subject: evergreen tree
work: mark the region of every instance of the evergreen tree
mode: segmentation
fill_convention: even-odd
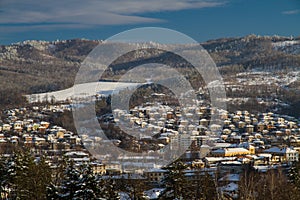
[[[195,195],[192,197],[198,199],[209,200],[218,199],[217,189],[214,181],[212,176],[206,172],[205,174],[200,174],[199,178],[200,179],[196,180],[196,183],[192,189],[192,191],[197,191],[194,193]]]
[[[299,162],[294,162],[291,167],[289,171],[289,174],[288,174],[290,182],[300,191],[300,162],[298,161]]]
[[[61,184],[59,187],[59,191],[58,193],[59,199],[73,200],[76,196],[76,192],[80,190],[81,189],[80,180],[80,172],[76,169],[75,164],[71,161],[67,166],[65,170],[63,179]]]
[[[136,174],[125,174],[123,178],[120,180],[119,181],[120,187],[120,191],[121,191],[128,195],[130,199],[135,200],[139,200],[144,199],[143,197],[143,193],[146,188],[144,179],[138,175]],[[107,189],[106,186],[105,188]]]
[[[12,181],[14,188],[14,194],[17,199],[28,199],[32,197],[32,193],[36,190],[35,189],[30,187],[34,184],[29,178],[34,174],[30,174],[30,170],[33,170],[35,163],[34,164],[34,159],[27,150],[25,153],[20,151],[15,154],[13,158],[12,173],[13,171],[12,177]]]
[[[10,158],[6,162],[6,177],[7,185],[11,191],[9,195],[11,199],[29,199],[38,200],[46,198],[46,189],[51,179],[51,173],[49,165],[46,163],[44,158],[41,158],[39,162],[35,162],[34,158],[29,151],[17,152]]]
[[[184,170],[188,167],[186,165],[181,162],[176,162],[165,168],[167,170],[168,170],[167,174],[163,181],[163,183],[166,189],[161,195],[160,199],[186,199],[184,198],[188,195],[187,186],[187,182],[186,178],[184,174]]]
[[[72,161],[62,162],[59,168],[65,167],[64,172],[60,178],[60,180],[55,179],[49,186],[47,192],[47,199],[52,200],[61,200],[65,199],[78,200],[78,199],[83,200],[93,200],[101,198],[110,199],[118,199],[118,195],[117,191],[114,186],[111,182],[103,182],[103,179],[99,179],[93,172],[92,166],[89,164],[81,166],[76,166]]]
[[[9,195],[8,190],[10,183],[10,177],[8,171],[9,164],[8,159],[2,158],[0,160],[0,197],[7,197]]]
[[[100,188],[99,190],[97,179],[94,173],[90,164],[83,166],[80,171],[80,178],[79,182],[80,186],[80,190],[76,191],[76,198],[79,198],[83,200],[90,200],[97,199],[100,195]]]
[[[100,197],[106,199],[112,199],[116,200],[120,199],[118,192],[118,188],[116,183],[114,179],[110,178],[107,178],[103,179],[103,177],[100,177],[99,181],[99,185],[101,192]]]
[[[48,186],[47,189],[46,199],[49,200],[54,200],[59,199],[60,196],[59,191],[58,185],[57,187],[52,181]]]
[[[29,168],[29,174],[28,172],[29,178],[28,180],[32,183],[31,184],[32,194],[31,198],[34,199],[46,199],[47,193],[47,187],[50,185],[52,176],[52,172],[50,167],[48,163],[46,162],[45,157],[42,156],[38,162],[31,166],[33,167]]]
[[[48,185],[47,190],[47,198],[48,200],[52,200],[59,199],[60,191],[60,186],[62,183],[63,179],[65,175],[65,172],[67,164],[67,161],[64,157],[59,163],[56,168],[53,172],[51,183]]]

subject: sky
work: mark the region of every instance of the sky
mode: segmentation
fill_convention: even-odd
[[[203,42],[212,39],[227,37],[239,37],[251,34],[262,35],[300,36],[300,0],[84,0],[38,0],[0,0],[0,44],[8,44],[28,40],[58,40],[80,38],[104,40],[123,31],[135,28],[148,27],[159,27],[172,29],[178,31],[187,35],[199,42]]]

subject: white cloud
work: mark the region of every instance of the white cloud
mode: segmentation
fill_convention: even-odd
[[[35,1],[37,0],[1,0],[0,5],[0,24],[11,24],[9,26],[21,24],[36,24],[49,23],[48,27],[55,26],[53,25],[65,27],[82,27],[98,25],[108,25],[129,24],[146,23],[163,22],[163,19],[144,17],[140,15],[144,13],[167,11],[175,11],[187,9],[195,9],[219,6],[224,4],[224,2],[207,0],[127,0],[88,0],[84,1],[80,0],[63,0],[59,1],[45,0]]]
[[[300,13],[300,10],[289,10],[287,11],[283,11],[282,14],[289,15],[294,15]]]

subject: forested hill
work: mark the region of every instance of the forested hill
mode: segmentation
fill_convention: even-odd
[[[92,49],[102,42],[101,41],[78,39],[55,41],[51,42],[43,41],[26,41],[10,45],[0,46],[0,101],[3,105],[5,102],[14,103],[14,99],[20,94],[36,93],[63,89],[72,86],[76,73],[80,66],[80,64]],[[201,44],[209,53],[214,60],[224,76],[231,75],[235,73],[247,71],[285,71],[299,69],[300,65],[300,38],[291,38],[275,36],[270,37],[268,36],[263,37],[261,36],[249,35],[249,36],[238,38],[225,38],[208,41]],[[121,74],[122,69],[129,67],[135,62],[143,62],[143,59],[149,61],[149,58],[144,58],[137,61],[132,60],[132,57],[128,56],[123,63],[117,63],[107,78],[112,78]],[[185,63],[180,64],[181,60],[178,60],[178,64],[181,68],[185,69]],[[160,59],[158,54],[154,59]]]
[[[299,69],[300,65],[300,38],[290,38],[275,36],[271,37],[265,36],[266,37],[252,35],[248,35],[250,36],[239,38],[235,38],[221,39],[209,41],[202,44],[202,45],[211,55],[218,66],[239,66],[246,70],[270,71],[275,70],[286,70]]]

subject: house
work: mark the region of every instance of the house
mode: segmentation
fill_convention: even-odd
[[[90,159],[89,154],[82,151],[73,151],[65,153],[65,156],[69,158],[75,162],[76,163],[85,163],[90,161]]]
[[[39,124],[42,126],[46,128],[47,129],[49,127],[50,123],[45,121],[43,121]]]
[[[106,168],[105,164],[96,162],[92,162],[91,164],[92,168],[94,174],[99,174],[103,175],[106,174]]]
[[[251,134],[252,133],[254,132],[254,126],[252,125],[247,125],[246,128],[246,132]]]
[[[20,121],[16,121],[14,124],[14,130],[18,132],[21,132],[23,129],[23,123]]]
[[[205,166],[208,167],[213,167],[218,166],[216,165],[224,161],[232,161],[237,159],[237,157],[206,157],[204,158]]]
[[[44,126],[40,126],[38,129],[40,133],[45,133],[46,131],[46,127]]]
[[[230,148],[218,149],[211,152],[213,156],[227,157],[243,155],[254,154],[255,152],[255,150],[253,146],[250,146],[248,151],[248,149],[238,147],[234,148]]]
[[[180,134],[178,140],[179,138],[179,147],[183,149],[188,149],[191,145],[192,142],[191,137],[189,134]]]
[[[106,169],[106,174],[109,175],[118,175],[122,173],[121,164],[119,162],[115,161],[116,162],[109,162],[105,163]]]
[[[38,137],[34,137],[34,141],[35,145],[39,146],[47,144],[46,141],[46,139],[44,138]]]
[[[242,163],[239,161],[224,161],[220,163],[218,167],[221,174],[236,173],[237,173],[237,174],[242,172],[243,168],[243,163]]]
[[[2,130],[5,131],[10,131],[11,129],[11,125],[9,124],[3,124],[2,126]]]
[[[202,160],[196,159],[195,160],[191,162],[191,167],[194,168],[204,168],[205,166],[205,164]]]
[[[150,169],[143,172],[145,173],[143,173],[146,178],[147,176],[148,181],[150,182],[154,182],[159,183],[164,177],[167,172],[167,170],[155,168],[152,168],[154,169]]]
[[[271,161],[276,162],[294,162],[299,160],[299,152],[296,150],[292,148],[288,147],[282,147],[282,148],[275,146],[277,147],[273,147],[264,151],[266,153],[272,154]]]

